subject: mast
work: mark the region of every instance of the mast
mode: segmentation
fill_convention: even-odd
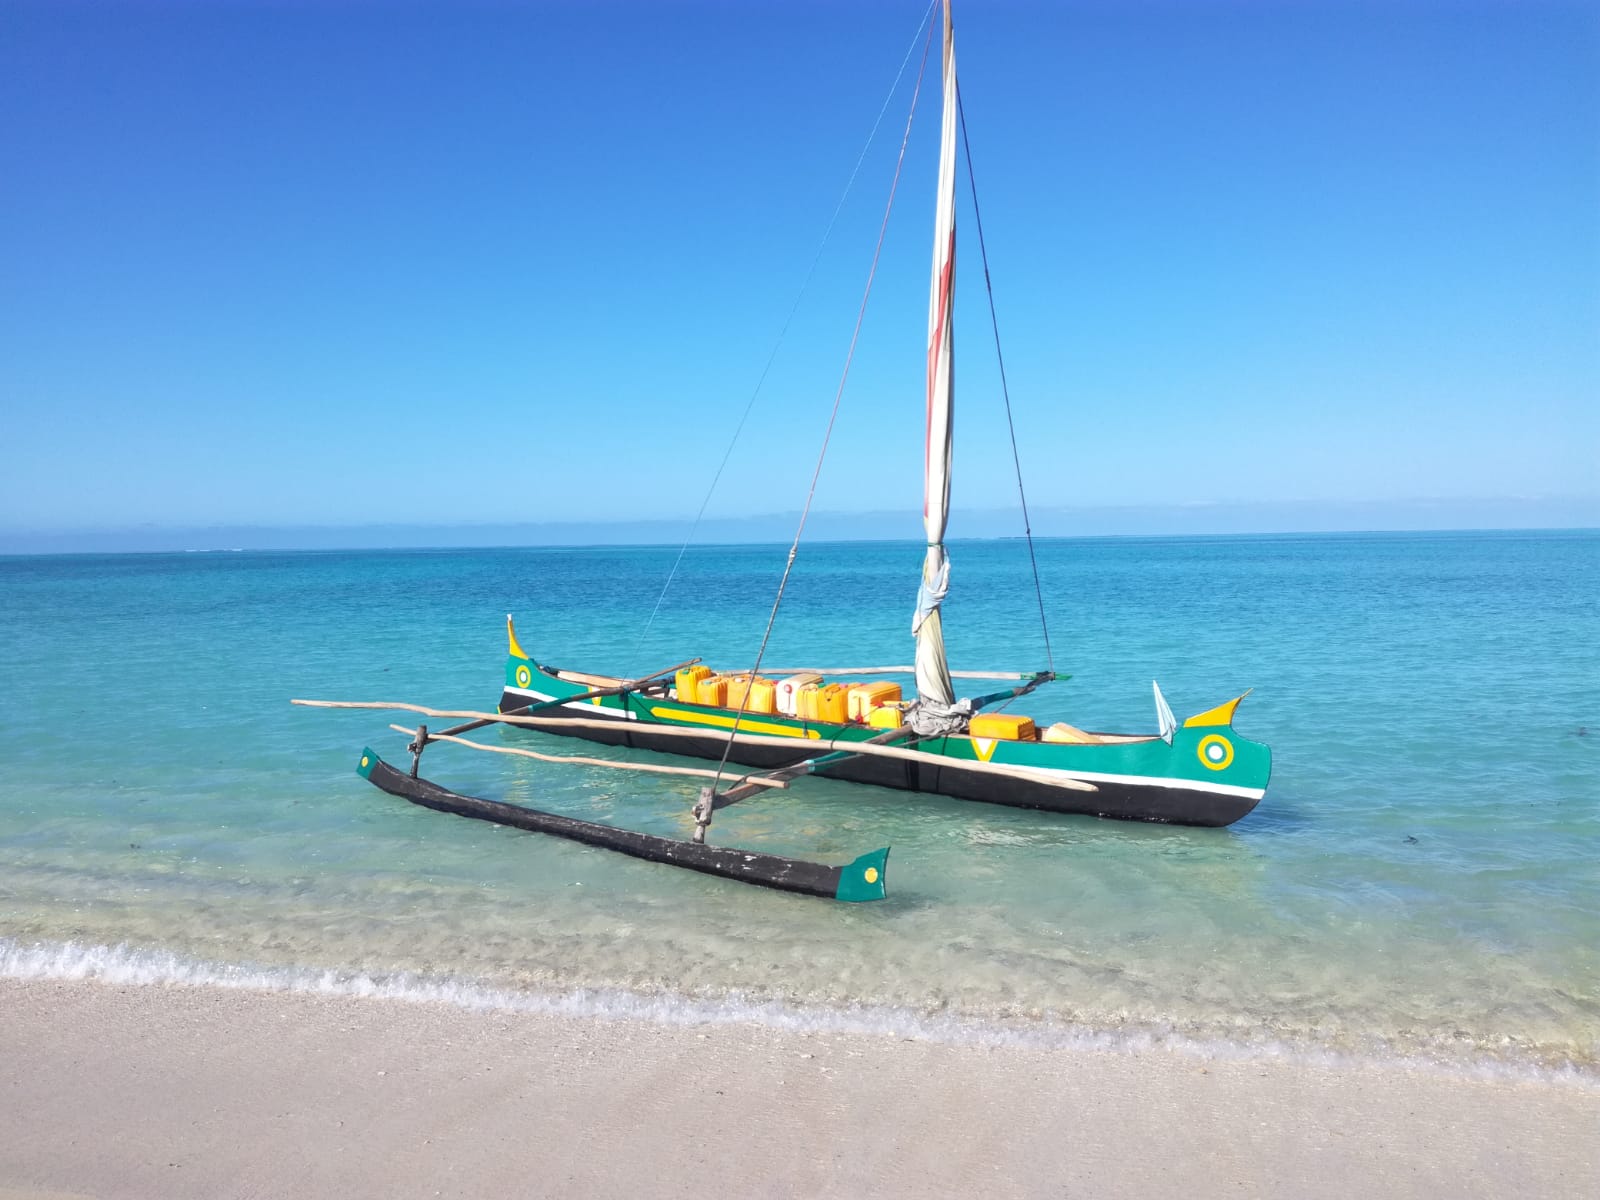
[[[930,295],[927,365],[924,522],[927,544],[913,627],[916,639],[915,672],[919,699],[935,707],[949,707],[955,700],[943,641],[940,608],[948,587],[949,564],[943,541],[947,527],[952,453],[953,403],[953,300],[955,265],[955,221],[954,204],[957,103],[955,61],[950,0],[943,0],[943,98],[940,153]]]

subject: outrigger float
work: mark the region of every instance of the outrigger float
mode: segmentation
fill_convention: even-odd
[[[1253,809],[1265,792],[1272,767],[1269,747],[1238,735],[1232,723],[1242,695],[1178,723],[1156,685],[1156,733],[1093,733],[1059,722],[1040,730],[1028,717],[996,711],[1057,678],[1053,665],[1032,673],[951,671],[945,658],[941,612],[949,578],[946,533],[952,463],[956,136],[961,117],[949,0],[943,2],[941,145],[929,310],[924,471],[924,520],[927,542],[912,629],[916,642],[915,664],[900,667],[762,670],[767,644],[797,553],[811,501],[807,499],[755,664],[745,673],[719,674],[695,659],[633,679],[542,665],[523,649],[509,616],[507,673],[496,713],[457,711],[383,702],[293,701],[311,706],[403,710],[460,723],[441,731],[393,725],[411,737],[409,772],[386,763],[368,748],[358,772],[384,791],[426,807],[582,842],[638,857],[763,886],[850,901],[883,898],[888,849],[872,851],[841,867],[706,844],[715,811],[812,775],[986,803],[1126,820],[1215,827],[1229,825]],[[692,811],[694,830],[689,840],[660,837],[449,791],[419,776],[421,753],[436,741],[547,761],[706,778]],[[616,746],[717,760],[716,769],[547,754],[527,748],[471,742],[461,735],[499,722]],[[1008,686],[975,698],[955,699],[954,678],[1003,679]],[[1036,563],[1034,577],[1047,660],[1051,651]],[[916,693],[906,700],[892,675],[912,676]],[[851,359],[847,357],[832,411],[836,417]],[[1021,506],[1031,559],[1033,547],[1024,493]],[[838,677],[875,677],[879,682],[845,684]],[[728,763],[755,770],[730,777]],[[1011,424],[1002,358],[1000,380]],[[904,159],[904,139],[889,208]],[[865,295],[854,328],[859,336]]]

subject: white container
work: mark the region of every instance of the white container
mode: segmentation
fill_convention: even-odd
[[[797,694],[803,686],[822,683],[822,675],[806,673],[791,676],[778,681],[776,689],[776,707],[780,714],[793,717],[798,716],[796,701]]]

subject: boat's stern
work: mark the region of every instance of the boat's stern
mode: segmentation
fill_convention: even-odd
[[[1249,691],[1222,704],[1190,717],[1172,732],[1170,745],[1171,771],[1181,777],[1193,780],[1205,790],[1228,797],[1234,801],[1228,823],[1243,816],[1253,809],[1264,794],[1270,779],[1272,763],[1270,747],[1241,735],[1231,724],[1238,707]]]

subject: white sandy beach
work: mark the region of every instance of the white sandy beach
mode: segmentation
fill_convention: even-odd
[[[1276,1060],[1206,1062],[1165,1051],[1133,1053],[956,1046],[861,1035],[804,1035],[756,1026],[676,1027],[645,1023],[470,1011],[449,1006],[204,988],[0,981],[0,1198],[60,1196],[149,1197],[629,1195],[1144,1196],[1593,1196],[1600,1193],[1600,1089],[1557,1082],[1469,1078],[1395,1067],[1326,1067]]]

